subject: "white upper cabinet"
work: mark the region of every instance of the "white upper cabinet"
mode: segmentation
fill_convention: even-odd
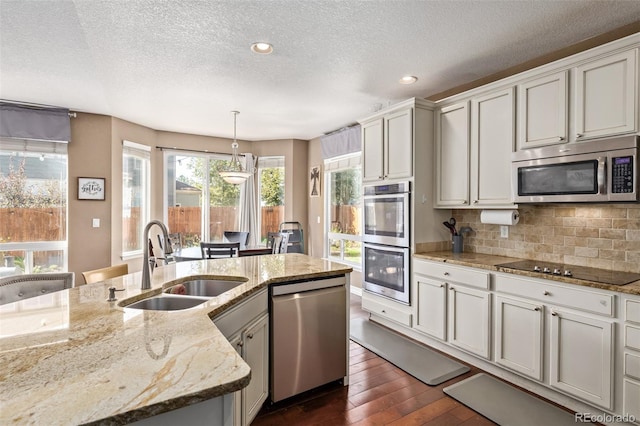
[[[636,132],[638,128],[637,121],[638,84],[637,65],[637,48],[584,64],[576,67],[575,102],[575,140]]]
[[[374,181],[383,179],[384,172],[384,168],[383,164],[384,160],[383,135],[383,119],[377,119],[370,122],[362,124],[361,129],[361,135],[363,162],[362,169],[362,181]]]
[[[567,70],[522,83],[518,85],[518,136],[517,140],[518,150],[550,144],[566,143],[568,139],[568,72]]]
[[[511,186],[511,155],[514,149],[515,131],[515,119],[514,88],[505,89],[471,100],[471,182],[470,186],[471,206],[476,207],[504,206],[513,205]]]
[[[445,107],[437,111],[436,116],[437,141],[436,146],[436,194],[438,207],[454,207],[467,206],[469,202],[469,111],[467,101]]]
[[[361,131],[363,158],[363,181],[368,182],[411,177],[413,173],[413,108],[406,108],[362,124]]]
[[[514,87],[490,93],[467,101],[443,107],[437,112],[436,165],[436,206],[442,208],[478,208],[512,206],[511,179],[511,154],[514,148],[515,138],[515,122]]]

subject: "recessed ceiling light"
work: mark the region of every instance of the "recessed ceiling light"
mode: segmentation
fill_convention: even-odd
[[[264,42],[256,42],[251,45],[251,49],[254,53],[263,54],[269,54],[273,52],[273,47],[271,44]]]
[[[415,83],[418,79],[417,77],[413,76],[403,76],[399,81],[400,84],[411,84]]]

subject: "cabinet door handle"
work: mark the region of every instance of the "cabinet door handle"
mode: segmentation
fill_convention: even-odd
[[[450,287],[449,290],[451,291],[455,291],[455,288],[454,287]]]
[[[541,308],[536,306],[534,309],[534,311],[540,311],[541,309]]]
[[[551,313],[552,316],[558,316],[557,312],[553,311]]]
[[[473,203],[476,204],[478,203],[478,200],[474,200]]]
[[[243,341],[239,341],[237,344],[237,346],[242,347],[243,345]]]
[[[443,288],[444,286],[445,285],[441,284],[440,283],[439,288]]]
[[[253,334],[251,333],[252,334],[248,334],[247,337],[248,339],[252,339],[253,338]]]
[[[580,138],[584,136],[585,135],[581,133],[577,133],[576,136],[576,138]]]
[[[550,292],[545,290],[543,293],[543,295],[548,296],[550,296]]]
[[[449,272],[444,272],[443,275],[445,276],[449,276],[450,275]]]
[[[558,136],[558,140],[560,141],[564,141],[565,139],[566,138],[562,136]]]

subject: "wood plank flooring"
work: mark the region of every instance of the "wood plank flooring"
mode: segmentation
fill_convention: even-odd
[[[467,364],[471,370],[467,373],[436,386],[429,386],[421,382],[385,360],[354,342],[350,342],[350,361],[349,386],[345,387],[338,383],[328,385],[270,406],[265,404],[251,426],[310,425],[449,425],[491,425],[496,424],[443,393],[443,388],[480,372],[478,368]],[[360,297],[351,295],[351,318],[368,315],[360,309]]]

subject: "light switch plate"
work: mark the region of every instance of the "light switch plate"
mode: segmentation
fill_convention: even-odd
[[[508,238],[509,234],[509,230],[508,226],[504,225],[501,225],[500,228],[500,237],[503,238]]]
[[[99,228],[100,226],[100,219],[98,218],[93,218],[92,221],[92,227],[95,228]]]

